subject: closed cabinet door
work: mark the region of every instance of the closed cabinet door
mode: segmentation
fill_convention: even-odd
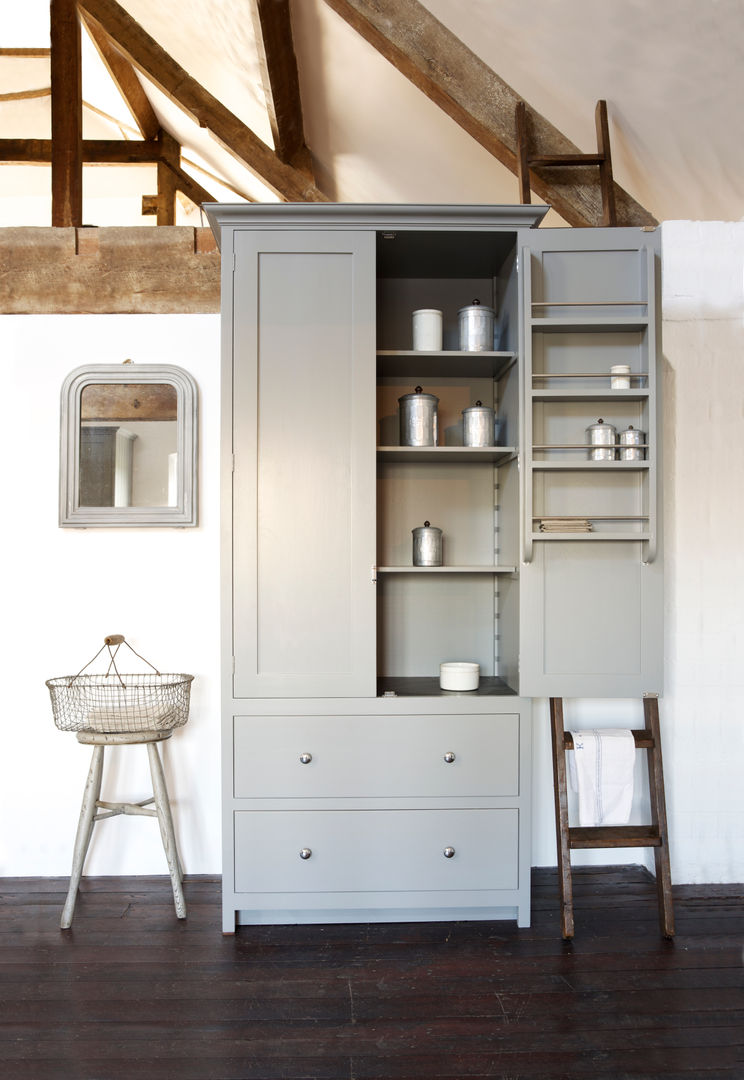
[[[374,237],[372,233],[236,230],[234,235],[232,419],[234,448],[232,558],[233,574],[232,619],[235,697],[375,696],[375,593],[372,570],[375,560],[374,362]]]
[[[523,380],[522,501],[520,586],[520,693],[531,696],[629,697],[663,690],[663,620],[658,361],[658,233],[623,229],[543,230],[527,236],[520,255],[521,273]]]

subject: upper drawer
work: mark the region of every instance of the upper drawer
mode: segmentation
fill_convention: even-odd
[[[379,717],[235,717],[234,792],[237,798],[444,797],[514,796],[519,793],[519,714],[494,715]]]

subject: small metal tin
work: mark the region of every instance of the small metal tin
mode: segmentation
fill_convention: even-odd
[[[586,429],[587,441],[592,448],[589,452],[589,460],[596,461],[610,461],[615,460],[616,429],[613,425],[606,423],[600,418],[597,422]]]
[[[413,312],[412,317],[413,351],[442,351],[442,311],[435,309],[420,309]]]
[[[494,347],[494,309],[485,305],[481,305],[479,300],[474,299],[472,304],[459,310],[458,315],[459,338],[461,351],[491,351]]]
[[[486,447],[495,445],[495,414],[494,409],[483,405],[481,401],[477,401],[475,406],[462,410],[463,422],[463,446]]]
[[[620,460],[629,461],[637,461],[645,459],[645,447],[641,444],[645,444],[646,440],[645,432],[636,429],[630,424],[628,428],[620,432],[618,440],[619,444],[619,456]]]
[[[430,525],[430,521],[426,521],[423,526],[412,529],[413,543],[413,566],[442,566],[442,530]]]
[[[399,441],[401,446],[437,446],[438,425],[437,408],[439,400],[435,395],[423,393],[419,385],[412,394],[403,395],[399,400],[399,418],[400,432]]]

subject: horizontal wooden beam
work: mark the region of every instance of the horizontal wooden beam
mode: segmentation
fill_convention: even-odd
[[[291,201],[327,201],[325,197],[303,173],[284,162],[240,120],[175,62],[155,40],[113,0],[79,0],[87,19],[93,19],[110,37],[125,57],[200,126],[209,130],[221,146],[250,170],[281,198]]]
[[[511,171],[517,173],[516,106],[521,97],[417,0],[324,0],[327,4],[415,85]],[[535,167],[530,169],[530,187],[571,225],[588,226],[601,224],[603,212],[599,177],[595,168],[583,169],[569,175]],[[534,109],[527,105],[531,147],[540,155],[580,154],[580,149]],[[655,225],[657,220],[616,183],[614,187],[618,225]]]
[[[161,153],[158,141],[94,140],[84,140],[82,144],[82,161],[87,164],[156,164],[160,159]],[[52,140],[26,139],[0,139],[0,162],[22,164],[50,164],[52,159]]]
[[[38,58],[36,59],[49,58],[51,52],[50,48],[14,48],[2,47],[0,50],[0,57]]]
[[[179,226],[160,227],[62,228],[16,227],[0,229],[0,314],[95,313],[217,313],[220,309],[220,256],[210,229]]]

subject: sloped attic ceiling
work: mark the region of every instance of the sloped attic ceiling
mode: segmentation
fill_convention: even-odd
[[[744,192],[739,181],[744,165],[744,145],[732,135],[731,112],[744,97],[744,9],[740,0],[720,0],[703,6],[695,0],[570,0],[423,0],[424,6],[537,110],[586,152],[595,150],[594,105],[599,98],[607,99],[615,179],[656,218],[738,219],[744,217]],[[331,200],[347,202],[517,202],[517,179],[366,42],[323,0],[290,0],[305,127],[318,185]],[[196,0],[123,0],[122,5],[184,69],[268,143],[272,145],[248,0],[220,0],[207,6]],[[142,80],[161,124],[183,144],[185,167],[217,200],[272,199],[276,197],[150,84]],[[141,196],[155,191],[154,168],[104,166],[85,169],[85,220],[95,224],[152,224],[154,219],[141,217]],[[0,224],[49,224],[49,168],[0,167]],[[92,46],[85,46],[83,95],[92,107],[85,110],[85,137],[132,138],[132,119],[111,86]],[[49,97],[0,102],[0,137],[49,138]],[[3,47],[48,46],[48,0],[28,0],[3,24]],[[48,61],[0,58],[0,94],[48,86]],[[179,220],[199,222],[198,212],[184,199]]]

